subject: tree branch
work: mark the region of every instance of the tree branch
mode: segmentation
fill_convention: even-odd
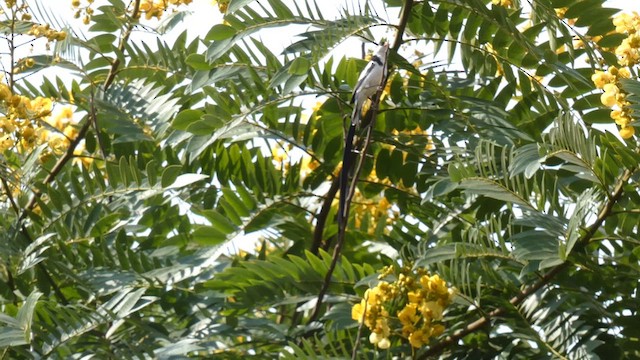
[[[397,52],[404,41],[402,40],[408,21],[410,17],[413,4],[413,0],[405,0],[400,17],[399,25],[397,27],[396,38],[395,36],[393,47],[392,46],[393,51]]]
[[[86,136],[91,125],[95,125],[96,136],[104,159],[106,160],[106,154],[105,149],[100,140],[97,124],[97,111],[95,107],[94,88],[93,82],[90,86],[91,95],[90,98],[90,107],[87,119],[78,132],[77,136],[71,140],[69,146],[64,154],[58,160],[43,181],[44,186],[50,184],[63,169],[68,162],[74,157],[75,150],[79,144]],[[26,228],[22,223],[26,218],[28,214],[35,206],[38,200],[42,195],[41,191],[35,189],[32,196],[19,216],[17,222],[16,227],[22,233],[29,243],[33,242],[32,238]],[[36,265],[43,273],[45,277],[52,287],[56,296],[63,304],[67,304],[67,300],[59,287],[42,262]],[[108,75],[103,85],[104,92],[109,88],[113,81],[119,65],[119,59],[113,61]],[[119,45],[119,50],[123,51],[133,28],[133,21],[131,21],[124,32]],[[136,19],[139,14],[139,10],[140,0],[135,0],[134,9],[132,19]],[[10,80],[11,89],[13,86],[13,76]],[[12,33],[12,41],[13,39],[13,30]]]
[[[384,88],[388,79],[388,74],[385,74],[376,94],[372,99],[372,103],[369,112],[371,115],[371,122],[368,126],[367,134],[361,154],[361,158],[355,170],[351,185],[346,193],[339,196],[346,196],[345,207],[345,213],[349,215],[349,209],[354,191],[362,166],[371,138],[371,130],[374,125],[378,110],[379,102]],[[320,291],[319,290],[317,301],[313,312],[310,317],[309,322],[315,321],[319,315],[323,299],[327,292],[331,281],[333,271],[334,271],[341,253],[344,243],[348,216],[346,216],[343,223],[339,224],[338,239],[332,257],[332,261],[328,269]],[[413,4],[413,0],[405,0],[405,2],[392,49],[397,52],[402,42],[403,33],[411,14],[411,9]],[[332,196],[327,196],[325,201],[332,201],[335,196],[335,192]],[[388,55],[385,59],[384,67],[387,67]],[[323,229],[318,230],[316,227],[316,232],[322,233]],[[339,183],[339,179],[335,182]]]
[[[608,216],[611,215],[613,207],[622,196],[624,187],[636,170],[637,169],[627,169],[620,177],[609,199],[600,210],[597,218],[592,225],[589,226],[583,236],[578,240],[576,248],[584,248],[602,225]],[[446,348],[455,344],[461,339],[467,335],[474,332],[488,324],[491,319],[505,314],[510,308],[504,307],[500,307],[469,324],[464,328],[447,337],[438,343],[432,346],[424,353],[418,359],[425,359],[439,354]],[[557,275],[568,268],[571,264],[568,260],[551,269],[534,283],[510,299],[509,303],[514,306],[517,306],[528,297],[546,285]]]
[[[338,191],[339,187],[340,180],[339,176],[335,176],[333,180],[324,200],[323,204],[319,212],[316,217],[316,225],[314,229],[313,240],[310,250],[313,254],[318,255],[318,250],[322,247],[324,230],[331,208],[332,203]]]
[[[80,142],[85,138],[88,131],[92,124],[95,125],[96,136],[102,152],[103,157],[106,161],[106,156],[104,148],[101,144],[97,124],[97,112],[94,101],[93,83],[91,86],[90,108],[87,121],[81,127],[77,135],[70,143],[66,151],[60,159],[55,164],[50,172],[43,181],[44,185],[50,184],[62,170],[69,160],[73,158],[73,153]],[[18,221],[19,225],[26,217],[28,211],[32,210],[35,205],[38,198],[42,195],[40,191],[34,189],[34,193],[27,204],[24,211],[20,214]],[[104,92],[109,88],[113,81],[119,65],[119,60],[116,58],[113,62],[103,86]],[[118,47],[119,51],[124,51],[127,42],[133,28],[133,21],[131,21],[124,32],[121,39]],[[134,20],[139,14],[140,0],[136,0],[134,6],[132,17]]]

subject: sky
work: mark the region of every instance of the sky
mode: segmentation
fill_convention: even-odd
[[[167,38],[169,44],[183,29],[187,29],[190,38],[203,37],[213,25],[221,23],[223,19],[216,6],[212,4],[212,0],[194,0],[188,7],[182,6],[181,10],[187,8],[191,13],[186,22],[180,27],[180,31],[173,31]],[[87,27],[81,24],[81,19],[73,19],[74,10],[71,6],[71,0],[60,0],[43,2],[42,0],[30,0],[43,8],[59,14],[59,18],[69,22],[74,29],[82,29],[86,31]],[[325,17],[330,18],[338,17],[342,9],[346,8],[352,12],[367,0],[316,0],[322,7]],[[283,34],[281,29],[267,30],[260,34],[263,40],[271,42],[270,47],[275,48],[283,48],[295,41],[295,33],[301,29],[292,27],[289,34]],[[361,41],[356,39],[349,39],[335,49],[334,54],[341,56],[361,57]],[[627,11],[640,11],[640,1],[634,0],[606,0],[606,6],[623,9]],[[386,14],[382,5],[382,0],[370,0],[369,2],[377,9],[380,16],[386,19],[391,23],[395,23],[397,18],[397,11]],[[102,3],[106,3],[106,0],[96,0],[92,7],[97,8]],[[377,32],[376,37],[390,37],[393,35]],[[144,39],[144,32],[139,32],[134,36]],[[153,21],[148,24],[155,27],[159,22]],[[81,0],[82,5],[86,4],[87,0]],[[149,36],[150,42],[155,43],[151,36]],[[295,0],[283,0],[287,3]]]

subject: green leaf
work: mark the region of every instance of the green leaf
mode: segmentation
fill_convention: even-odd
[[[211,29],[205,37],[205,40],[212,41],[219,41],[223,40],[228,39],[234,36],[237,32],[233,27],[223,24],[215,24]]]
[[[461,188],[470,193],[481,195],[506,202],[520,205],[527,208],[532,208],[531,204],[516,193],[499,183],[486,178],[467,178],[462,180],[460,187]]]
[[[165,188],[171,186],[176,180],[181,173],[182,169],[182,166],[178,165],[171,165],[166,167],[162,173],[161,184],[163,188]]]
[[[586,113],[582,118],[587,124],[607,123],[612,123],[613,121],[610,116],[611,110],[609,109],[599,109]]]
[[[510,165],[509,171],[510,173],[510,177],[516,176],[522,174],[528,179],[532,178],[535,173],[539,170],[546,157],[540,155],[540,152],[538,148],[538,144],[528,144],[516,149],[515,152],[513,161]]]
[[[91,231],[89,235],[93,237],[97,237],[105,235],[109,233],[113,229],[113,225],[117,223],[119,219],[122,219],[123,214],[115,213],[111,213],[101,218],[91,227]]]
[[[173,127],[179,130],[185,130],[191,125],[196,122],[200,120],[204,114],[202,111],[198,110],[186,109],[177,114],[172,123]]]
[[[306,75],[309,70],[311,66],[310,62],[307,58],[303,57],[298,57],[291,62],[289,67],[288,68],[288,73],[291,75],[295,75],[299,76]]]
[[[232,14],[238,10],[251,3],[256,0],[229,0],[227,11],[228,14]]]
[[[27,298],[18,312],[16,320],[21,329],[23,329],[23,335],[27,343],[31,342],[33,320],[35,308],[37,304],[39,299],[43,294],[37,291],[33,291]]]
[[[195,54],[190,54],[185,60],[187,64],[191,67],[196,70],[210,70],[212,66],[207,62],[205,56],[201,54],[193,53]]]

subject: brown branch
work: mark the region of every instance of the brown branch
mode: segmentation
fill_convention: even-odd
[[[311,253],[318,255],[318,250],[322,247],[324,230],[331,208],[332,203],[335,198],[339,188],[340,181],[340,177],[336,176],[333,180],[324,200],[323,204],[319,212],[316,217],[316,225],[314,229],[313,239],[312,244],[310,249]]]
[[[360,153],[360,158],[353,175],[350,186],[348,188],[347,194],[340,194],[346,198],[344,205],[346,216],[340,221],[338,233],[338,239],[332,256],[332,260],[326,274],[320,292],[319,290],[317,301],[313,312],[308,322],[315,321],[319,314],[324,296],[325,296],[331,282],[332,275],[337,263],[344,245],[349,212],[352,198],[355,192],[355,187],[357,183],[368,148],[370,143],[372,130],[378,111],[379,102],[387,80],[389,76],[384,76],[375,96],[372,99],[372,104],[367,116],[371,115],[371,121],[367,126],[367,136],[365,137],[364,144]],[[384,66],[386,67],[387,55]],[[343,173],[347,176],[346,172]]]
[[[376,94],[372,100],[371,108],[369,112],[371,115],[371,120],[363,149],[360,155],[361,157],[353,176],[351,185],[346,193],[339,196],[346,196],[345,207],[345,213],[349,214],[352,196],[354,195],[354,190],[364,161],[371,137],[371,130],[375,121],[382,92],[388,79],[388,73],[383,78]],[[338,238],[332,257],[332,260],[324,279],[323,284],[318,294],[317,301],[313,312],[309,319],[309,322],[315,321],[319,315],[322,305],[323,298],[328,290],[331,280],[333,272],[336,266],[344,244],[348,215],[339,223]],[[397,28],[396,38],[392,50],[397,51],[401,45],[403,33],[410,16],[413,0],[405,0],[405,2],[400,19],[400,23]],[[385,58],[385,62],[384,66],[387,67],[388,55]],[[328,198],[332,201],[335,194],[332,196],[327,196],[327,202]],[[319,230],[322,234],[323,229],[318,230],[316,227],[316,234]],[[335,181],[339,183],[339,179]]]
[[[1,177],[0,179],[2,183],[2,185],[4,189],[12,208],[16,214],[17,215],[19,215],[20,211],[18,206],[14,199],[12,193],[11,195],[11,190],[7,181],[4,177]]]
[[[134,26],[133,22],[140,16],[140,0],[135,0],[133,11],[131,17],[132,21],[127,24],[127,27],[122,36],[119,43],[118,47],[118,51],[123,52],[125,48],[127,42],[130,36]],[[105,92],[110,86],[114,80],[118,70],[120,63],[118,56],[112,61],[112,65],[107,76],[103,85]]]
[[[90,109],[87,120],[82,126],[78,132],[77,136],[71,140],[69,146],[61,158],[60,157],[43,181],[44,186],[50,184],[63,169],[68,162],[74,157],[75,150],[79,144],[86,136],[91,125],[95,125],[96,136],[102,152],[103,157],[106,161],[106,155],[104,147],[101,143],[97,126],[97,111],[95,107],[94,89],[91,83]],[[37,201],[42,195],[41,191],[35,189],[32,196],[17,220],[17,226],[29,243],[33,242],[31,236],[22,222],[36,205]],[[43,273],[45,277],[52,287],[56,295],[63,304],[68,303],[66,298],[45,266],[41,263],[36,265]],[[113,81],[119,65],[119,59],[113,61],[108,75],[103,85],[104,92],[109,88]],[[121,39],[119,46],[119,51],[123,51],[133,28],[133,20],[128,25]],[[139,13],[140,0],[136,0],[132,17],[135,19]],[[13,87],[13,78],[11,75],[10,80],[10,86]],[[11,39],[13,40],[13,30]]]
[[[104,160],[106,160],[106,156],[104,148],[101,143],[97,126],[97,111],[95,107],[94,90],[91,86],[90,108],[88,118],[79,131],[75,139],[71,140],[70,144],[67,150],[54,166],[43,182],[44,185],[50,184],[62,170],[68,161],[74,157],[74,152],[79,143],[84,139],[91,125],[95,125],[96,137],[101,149]],[[113,62],[103,86],[104,91],[108,90],[114,79],[119,65],[119,60],[116,58]],[[23,211],[18,220],[19,223],[26,218],[27,212],[33,208],[38,198],[42,195],[40,191],[35,190],[33,195],[25,207],[26,211]],[[121,38],[118,48],[119,51],[124,51],[127,42],[134,26],[132,20],[128,25]],[[135,0],[132,19],[136,19],[139,15],[140,11],[140,0]]]
[[[404,41],[402,40],[405,30],[407,24],[411,15],[411,12],[413,4],[413,0],[405,0],[400,17],[399,25],[397,27],[396,38],[395,36],[393,47],[392,46],[393,51],[397,52]]]
[[[80,142],[86,135],[91,123],[88,119],[80,129],[76,138],[71,141],[67,150],[59,160],[56,163],[43,181],[44,185],[50,184],[62,170],[66,163],[74,157],[73,153]],[[18,220],[18,223],[25,219],[29,210],[32,210],[35,205],[37,200],[42,194],[39,190],[34,190],[34,193],[25,207],[25,210],[21,214]]]
[[[621,197],[623,193],[624,186],[629,180],[637,169],[627,169],[619,179],[609,199],[600,210],[597,219],[592,225],[588,227],[584,235],[578,240],[576,248],[582,248],[587,245],[604,222],[611,213],[614,206]],[[425,359],[439,354],[446,348],[455,344],[465,336],[487,325],[491,319],[505,314],[510,308],[504,307],[500,307],[469,324],[464,328],[447,337],[443,340],[432,346],[424,353],[418,359]],[[548,284],[554,277],[569,267],[571,263],[568,260],[550,270],[540,278],[532,285],[526,288],[512,298],[509,302],[514,307],[518,305],[529,296]]]
[[[140,17],[140,0],[135,0],[131,19],[122,35],[118,48],[118,52],[124,52],[126,45],[134,27],[134,21]],[[106,92],[113,82],[118,72],[120,61],[116,53],[116,56],[112,62],[108,73],[103,84],[103,90]],[[107,157],[106,148],[100,136],[100,134],[97,115],[91,118],[94,129],[96,138],[96,139],[104,160],[106,161]],[[91,112],[95,112],[95,109],[93,101],[94,93],[92,88],[91,95],[92,100],[91,105]]]
[[[17,18],[16,20],[16,15],[15,6],[17,6],[17,3],[13,3],[15,4],[11,7],[11,12],[10,35],[8,41],[9,45],[10,65],[9,63],[10,68],[8,72],[9,76],[9,87],[12,94],[14,90],[15,80],[14,75],[15,57],[15,48],[16,50],[15,41],[15,29]]]

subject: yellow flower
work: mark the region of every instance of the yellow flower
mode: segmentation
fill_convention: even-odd
[[[390,340],[387,338],[382,338],[377,342],[377,346],[381,349],[388,349],[390,346]]]
[[[373,332],[378,334],[383,337],[388,337],[390,334],[390,329],[388,325],[388,321],[386,317],[388,314],[384,311],[380,314],[384,316],[376,318],[376,325],[372,330]]]
[[[282,164],[284,162],[288,159],[288,155],[286,151],[281,147],[277,146],[279,147],[272,148],[272,158],[274,162],[278,164]]]
[[[435,324],[432,328],[431,335],[434,337],[436,337],[444,333],[445,328],[443,325],[439,324]]]
[[[16,127],[15,122],[10,119],[6,117],[0,117],[0,129],[2,129],[4,133],[11,133],[15,131]]]
[[[2,153],[14,146],[14,141],[11,137],[11,136],[7,134],[1,137],[0,138],[0,153]]]
[[[390,342],[388,338],[389,332],[385,333],[372,332],[370,335],[369,339],[370,343],[371,343],[382,349],[388,349],[390,346]],[[387,325],[387,329],[388,331],[388,327]]]
[[[629,139],[634,136],[635,132],[635,128],[632,126],[624,126],[626,127],[622,127],[619,131],[620,136],[624,139]]]
[[[613,84],[606,84],[603,88],[605,92],[601,95],[601,100],[602,104],[608,107],[612,107],[616,104],[617,96],[619,92],[619,90],[617,86]]]
[[[139,9],[142,12],[148,12],[152,10],[153,8],[153,4],[151,0],[146,0],[140,4]]]
[[[35,99],[29,102],[28,106],[33,113],[34,117],[41,117],[47,115],[51,112],[52,106],[52,101],[50,98],[36,97]]]
[[[624,79],[630,78],[631,74],[629,69],[625,67],[625,68],[618,69],[617,77],[620,78],[626,78]]]
[[[230,0],[214,0],[213,3],[218,5],[219,12],[223,14],[226,13]]]
[[[62,109],[59,116],[63,118],[71,119],[73,116],[73,112],[71,107],[70,106],[66,106],[62,108]]]
[[[448,293],[448,289],[447,289],[445,281],[443,280],[437,274],[429,278],[429,275],[424,275],[420,278],[420,282],[424,289],[425,289],[438,295],[443,295]]]
[[[68,143],[68,141],[63,135],[59,134],[51,134],[54,136],[51,136],[48,142],[49,147],[55,154],[60,155],[66,150]]]
[[[380,287],[375,287],[370,289],[369,289],[365,292],[365,296],[364,297],[369,305],[373,306],[378,305],[381,301]]]
[[[561,7],[563,8],[558,8],[554,9],[556,14],[558,18],[563,19],[564,19],[566,11],[568,10],[568,7]]]
[[[402,310],[397,313],[397,316],[399,320],[402,324],[415,324],[420,318],[417,314],[417,305],[415,304],[407,304]]]
[[[626,126],[631,122],[631,118],[629,117],[625,111],[619,110],[612,110],[610,114],[610,117],[614,120],[616,124],[622,126]]]
[[[352,319],[357,321],[360,323],[362,323],[364,319],[364,314],[365,304],[363,299],[361,303],[355,304],[352,308]]]
[[[74,126],[66,126],[63,132],[64,134],[68,139],[73,140],[77,137],[78,131]]]
[[[407,296],[410,303],[417,304],[421,302],[423,298],[423,294],[419,291],[411,291],[407,293]]]
[[[640,18],[637,12],[634,11],[632,14],[624,13],[616,15],[613,19],[613,23],[616,28],[615,32],[623,34],[625,33],[632,34],[636,33],[639,30]]]
[[[5,84],[0,84],[0,101],[5,101],[11,98],[12,95],[10,90],[8,86]]]
[[[421,347],[429,342],[429,334],[422,330],[423,329],[419,329],[415,331],[409,336],[409,341],[412,347],[416,348],[420,348]]]
[[[421,313],[425,318],[429,318],[433,320],[441,320],[443,313],[444,309],[441,305],[434,301],[428,301],[423,304],[420,309]]]
[[[492,2],[494,5],[498,5],[504,7],[509,7],[512,5],[512,1],[510,0],[492,0]]]
[[[616,48],[615,53],[619,58],[618,62],[623,66],[632,66],[638,63],[640,59],[640,54],[638,50],[640,38],[638,35],[632,35],[627,38],[623,40],[621,44]]]
[[[594,74],[591,76],[591,80],[595,83],[596,88],[601,89],[607,84],[612,83],[614,80],[613,76],[608,72],[604,72],[599,70],[596,70]]]
[[[32,126],[27,126],[22,129],[22,133],[21,134],[23,138],[30,139],[35,136],[35,131]]]

